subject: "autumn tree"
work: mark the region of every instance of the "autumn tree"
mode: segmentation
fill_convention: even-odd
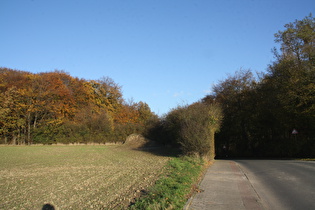
[[[25,131],[25,120],[21,117],[22,115],[21,111],[22,105],[20,102],[21,96],[18,91],[16,87],[12,87],[8,88],[5,92],[0,93],[0,135],[1,135],[3,139],[3,143],[8,144],[6,143],[19,144],[25,143],[22,135],[24,134],[23,131]]]
[[[62,71],[46,72],[37,74],[5,68],[0,68],[0,92],[1,96],[0,103],[0,126],[1,124],[0,134],[3,143],[22,144],[42,143],[49,144],[58,142],[99,142],[114,141],[115,131],[123,133],[129,133],[135,130],[133,125],[143,125],[150,114],[149,108],[146,104],[142,103],[127,104],[122,97],[121,87],[108,77],[104,77],[99,80],[87,80],[75,78]],[[132,131],[130,129],[132,124]]]
[[[25,87],[29,84],[29,78],[30,74],[26,72],[20,71],[13,71],[2,67],[1,71],[1,76],[2,84],[1,95],[4,97],[1,101],[1,108],[4,113],[1,118],[4,130],[8,133],[4,134],[5,142],[9,137],[12,144],[29,143],[30,139],[30,112],[34,107],[30,97],[26,98],[29,94]]]
[[[94,93],[94,99],[96,104],[101,108],[105,108],[112,113],[116,113],[117,108],[118,110],[123,101],[121,89],[121,87],[110,78],[108,77],[104,77],[99,80],[93,81],[95,80],[91,80],[90,83],[93,89]]]

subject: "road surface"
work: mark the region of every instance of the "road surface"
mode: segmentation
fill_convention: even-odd
[[[236,160],[236,162],[247,177],[261,200],[261,202],[266,209],[301,209],[305,210],[310,209],[315,209],[315,162],[313,161],[278,160]]]
[[[212,209],[229,210],[233,209],[237,210],[242,209],[248,210],[263,209],[279,210],[286,209],[301,209],[306,210],[311,209],[315,209],[315,161],[278,160],[216,160],[212,166],[208,169],[199,187],[201,192],[194,195],[187,203],[184,209],[197,210]]]

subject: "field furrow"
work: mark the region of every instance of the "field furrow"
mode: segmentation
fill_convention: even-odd
[[[45,203],[49,203],[60,209],[105,209],[112,208],[121,204],[128,204],[134,197],[154,183],[169,157],[155,155],[148,152],[132,150],[124,147],[116,146],[94,146],[86,145],[84,146],[14,146],[0,147],[0,209],[40,209]]]

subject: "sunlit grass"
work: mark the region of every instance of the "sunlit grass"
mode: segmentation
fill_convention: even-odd
[[[307,161],[315,161],[315,158],[302,158],[304,159],[300,159],[298,160]]]
[[[130,209],[182,209],[187,201],[188,198],[191,192],[192,187],[197,181],[202,171],[203,167],[203,162],[201,159],[188,157],[184,157],[174,158],[168,162],[168,164],[166,167],[165,175],[160,178],[153,187],[149,190],[148,194],[140,198]]]

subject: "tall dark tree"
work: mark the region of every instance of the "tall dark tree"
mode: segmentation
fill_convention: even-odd
[[[231,153],[235,155],[239,155],[243,156],[248,155],[288,157],[299,156],[315,156],[315,150],[315,46],[315,19],[310,15],[301,20],[296,21],[285,25],[285,30],[275,34],[275,41],[281,45],[280,51],[274,50],[276,60],[268,67],[268,72],[261,77],[259,81],[256,82],[250,71],[241,71],[221,82],[213,88],[213,94],[204,98],[204,102],[216,101],[222,104],[224,115],[224,119],[221,131],[217,136],[218,151],[224,152],[223,147]],[[292,133],[293,129],[299,131]]]
[[[301,20],[297,20],[293,23],[285,24],[286,29],[275,34],[276,42],[281,44],[280,52],[274,51],[277,59],[273,64],[269,66],[268,73],[264,79],[264,88],[268,88],[273,87],[274,99],[281,109],[282,116],[278,119],[283,125],[281,129],[282,135],[278,137],[283,141],[282,148],[285,148],[287,155],[291,156],[298,155],[306,156],[312,153],[311,149],[314,144],[312,143],[315,129],[314,125],[315,123],[315,19],[310,15]],[[292,136],[292,129],[297,129],[300,134]]]
[[[239,153],[241,150],[243,154],[248,152],[251,145],[251,135],[250,135],[252,111],[253,105],[252,107],[251,95],[254,88],[256,84],[255,79],[251,71],[247,70],[241,70],[236,72],[234,76],[229,76],[226,80],[222,81],[218,84],[213,87],[213,95],[210,95],[202,100],[206,103],[210,103],[214,100],[221,104],[223,111],[224,117],[222,126],[218,134],[216,139],[216,143],[218,155],[226,150],[230,150],[234,153]]]

